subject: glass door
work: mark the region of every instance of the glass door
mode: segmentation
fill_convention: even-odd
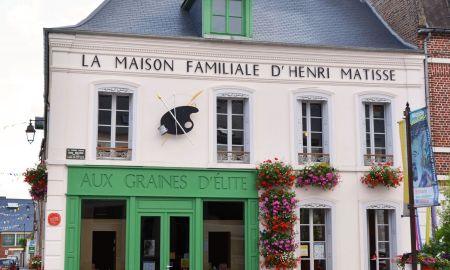
[[[188,215],[183,215],[165,213],[163,214],[141,216],[140,255],[140,270],[189,270],[191,264],[190,260],[191,232],[191,217]]]

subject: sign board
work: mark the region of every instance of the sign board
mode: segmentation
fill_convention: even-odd
[[[50,213],[48,216],[48,221],[49,225],[54,226],[56,226],[60,224],[61,222],[61,215],[58,213]]]
[[[85,160],[85,154],[86,150],[85,149],[67,148],[66,151],[66,159],[81,160]]]

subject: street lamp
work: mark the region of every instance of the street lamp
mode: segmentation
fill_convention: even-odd
[[[27,140],[30,144],[34,142],[35,132],[36,132],[35,128],[32,123],[33,122],[35,122],[36,128],[37,129],[43,129],[44,127],[44,121],[43,117],[35,117],[35,120],[30,119],[29,121],[29,125],[27,127],[25,131],[26,132]]]

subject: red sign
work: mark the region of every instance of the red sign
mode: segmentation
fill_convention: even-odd
[[[60,224],[61,222],[61,215],[58,213],[50,213],[48,216],[48,223],[53,226],[56,226]]]

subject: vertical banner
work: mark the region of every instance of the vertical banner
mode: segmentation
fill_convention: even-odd
[[[438,195],[439,195],[437,177],[436,177],[434,161],[427,120],[427,111],[426,107],[421,109],[417,110],[410,113],[410,120],[411,126],[410,130],[411,136],[411,155],[413,178],[412,180],[414,192],[414,201],[415,207],[427,207],[437,205],[439,204]]]
[[[408,206],[409,202],[409,187],[407,157],[407,150],[406,129],[406,124],[405,120],[402,120],[398,122],[399,126],[399,131],[401,147],[402,160],[403,174],[403,215],[404,217],[408,217],[410,215]]]

